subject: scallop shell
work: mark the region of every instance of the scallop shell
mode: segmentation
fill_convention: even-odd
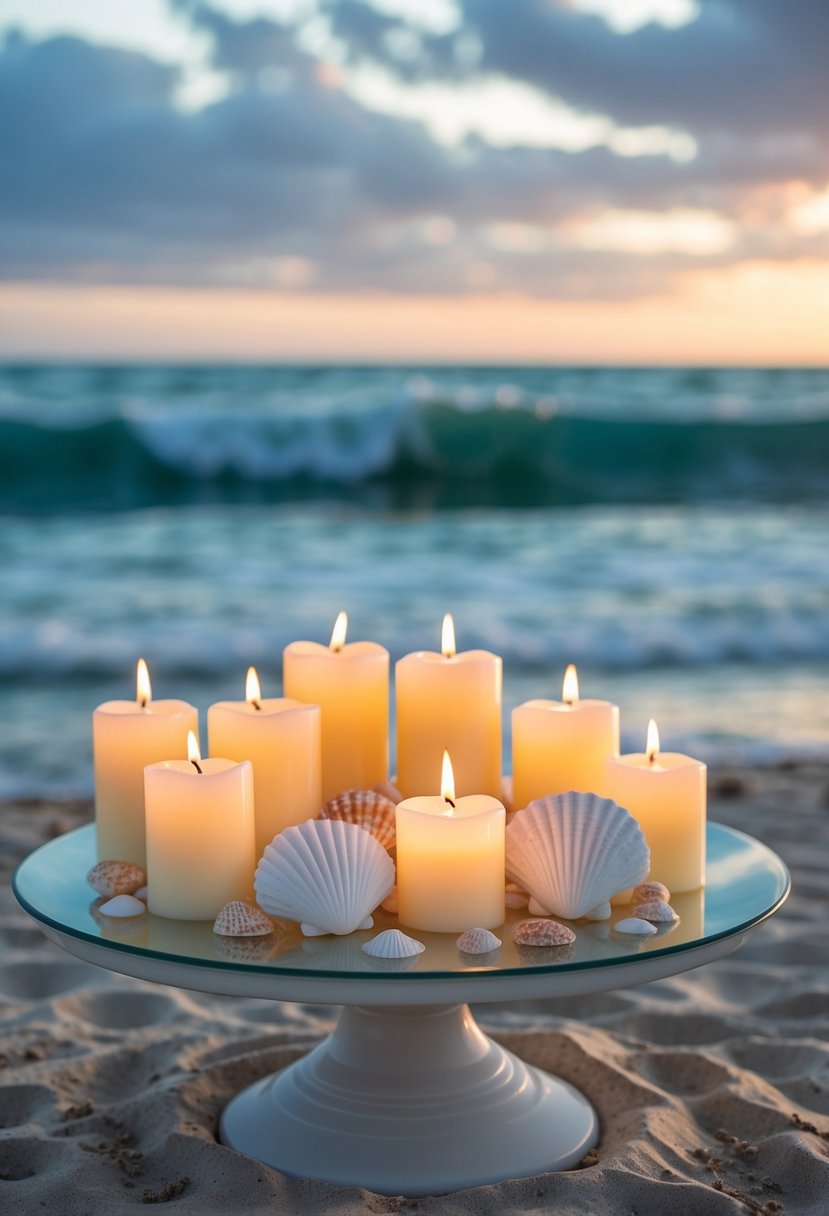
[[[394,847],[396,836],[395,803],[381,793],[371,790],[360,790],[354,789],[342,792],[328,802],[322,809],[319,817],[324,820],[339,820],[355,824],[370,833],[388,850]]]
[[[652,899],[633,907],[632,916],[656,923],[663,923],[675,921],[680,918],[667,901],[660,899]]]
[[[489,953],[499,948],[502,944],[501,940],[489,930],[481,927],[476,927],[468,930],[459,936],[456,943],[457,947],[462,953],[474,955]]]
[[[632,892],[631,897],[629,902],[633,904],[645,903],[655,899],[663,900],[667,903],[670,899],[670,892],[666,886],[660,882],[650,880],[640,883]]]
[[[146,883],[146,873],[141,867],[131,862],[116,860],[105,860],[99,862],[88,871],[87,882],[100,895],[110,897],[122,894],[133,894]]]
[[[372,791],[390,800],[396,805],[403,800],[403,796],[399,789],[390,782],[385,782],[372,787]]]
[[[236,938],[260,937],[272,934],[274,927],[272,921],[257,907],[240,900],[234,900],[225,905],[220,911],[213,926],[213,933],[219,936]]]
[[[612,914],[612,907],[609,901],[605,901],[584,914],[584,919],[595,922],[605,921],[611,918]]]
[[[425,950],[424,944],[408,936],[397,929],[389,929],[382,932],[362,946],[363,952],[372,957],[387,959],[397,959],[410,958],[420,954]]]
[[[330,933],[342,935],[373,926],[371,914],[393,886],[395,874],[393,861],[373,835],[352,823],[326,819],[309,821],[283,830],[266,848],[257,868],[254,882],[258,903],[268,913],[300,922],[302,931],[307,937]]]
[[[638,917],[630,917],[619,921],[613,926],[614,931],[621,934],[636,936],[649,936],[654,935],[657,931],[654,926],[647,921]]]
[[[640,826],[627,811],[610,800],[588,793],[571,792],[534,801],[517,813],[506,829],[506,877],[527,890],[539,906],[567,919],[577,919],[609,900],[617,892],[635,885],[646,877],[650,864],[650,853]]]
[[[128,894],[119,894],[110,899],[99,907],[99,912],[108,917],[121,918],[129,918],[145,914],[147,910],[143,902]]]
[[[537,946],[542,947],[568,945],[575,940],[575,935],[572,930],[556,921],[547,919],[529,919],[521,922],[515,927],[513,938],[514,943],[519,946]]]

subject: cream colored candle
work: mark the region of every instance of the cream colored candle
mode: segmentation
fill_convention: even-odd
[[[209,752],[237,761],[249,759],[253,765],[257,857],[261,857],[267,844],[282,830],[317,815],[321,807],[321,716],[319,707],[287,698],[262,698],[258,676],[254,668],[250,668],[247,675],[245,700],[240,702],[219,702],[210,707],[208,713]]]
[[[456,654],[454,626],[451,614],[444,617],[441,653],[422,651],[409,654],[396,663],[397,759],[397,786],[406,798],[417,794],[428,783],[430,774],[439,771],[443,750],[452,755],[458,796],[483,793],[500,798],[502,786],[502,734],[501,730],[502,658],[483,649]]]
[[[705,880],[706,765],[684,754],[660,752],[656,724],[651,720],[645,753],[629,754],[610,759],[607,764],[607,795],[630,812],[638,821],[644,833],[651,852],[650,878],[664,883],[672,893],[692,891],[703,885]]]
[[[455,798],[451,764],[445,755],[441,796],[409,798],[396,807],[398,920],[410,928],[440,932],[460,932],[473,927],[495,928],[504,922],[505,808],[497,799],[482,794]]]
[[[580,700],[576,668],[571,663],[565,674],[561,701],[547,700],[531,700],[517,707],[512,714],[513,805],[518,810],[534,799],[571,790],[602,793],[606,777],[607,759],[619,755],[619,708],[604,700]]]
[[[255,837],[253,772],[250,760],[239,763],[223,758],[200,759],[196,738],[191,733],[188,743],[189,760],[168,760],[145,768],[148,890],[148,909],[157,916],[187,920],[212,920],[228,901],[251,898],[255,865],[254,841]]]
[[[93,717],[93,738],[95,785],[95,804],[98,858],[102,860],[124,860],[146,867],[144,799],[144,767],[154,762],[186,754],[187,731],[198,732],[198,710],[193,706],[181,700],[153,701],[146,663],[141,659],[138,664],[136,701],[108,701],[95,709]]]
[[[287,646],[283,654],[285,696],[298,701],[318,705],[321,711],[322,801],[326,801],[349,787],[367,789],[388,781],[388,701],[389,655],[385,648],[373,642],[363,641],[346,644],[347,615],[343,612],[338,615],[329,646],[299,640]]]

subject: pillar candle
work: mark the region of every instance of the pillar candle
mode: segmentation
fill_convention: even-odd
[[[460,932],[473,927],[495,928],[504,922],[505,808],[497,799],[483,794],[455,798],[448,756],[444,762],[443,794],[431,797],[418,796],[402,801],[396,809],[398,919],[403,925],[416,929],[440,932]]]
[[[148,890],[148,909],[157,916],[187,920],[213,920],[224,905],[232,900],[250,899],[255,868],[253,770],[249,759],[239,763],[227,758],[200,759],[195,738],[191,733],[188,751],[191,760],[168,760],[145,768]]]
[[[288,698],[262,698],[258,677],[254,667],[248,670],[245,701],[215,703],[208,710],[209,752],[238,761],[249,759],[253,766],[257,858],[261,857],[266,846],[286,827],[298,824],[317,815],[322,805],[320,754],[321,742],[320,707]]]
[[[286,646],[283,657],[285,696],[298,701],[318,705],[321,712],[322,801],[326,802],[345,789],[355,788],[366,789],[388,781],[388,688],[389,654],[385,648],[373,642],[363,641],[346,644],[347,616],[340,612],[329,646],[307,641],[298,641]]]
[[[456,654],[453,620],[449,613],[444,619],[441,653],[422,651],[407,655],[396,664],[397,760],[397,786],[406,798],[417,794],[428,782],[430,773],[439,771],[444,748],[452,755],[458,796],[484,793],[499,798],[502,787],[502,749],[501,726],[502,658],[483,649]]]
[[[684,754],[660,752],[655,722],[650,721],[646,751],[612,758],[607,763],[606,795],[625,808],[638,821],[644,833],[651,852],[650,878],[664,883],[672,893],[692,891],[703,885],[705,880],[706,765]]]
[[[513,763],[513,806],[517,809],[542,796],[576,790],[586,792],[603,793],[608,758],[619,755],[619,708],[604,700],[580,700],[576,668],[571,664],[565,673],[562,700],[531,700],[517,707],[512,713]]]
[[[146,867],[144,796],[144,766],[157,761],[185,755],[188,731],[198,732],[198,712],[194,706],[179,700],[153,701],[146,665],[143,659],[138,663],[137,696],[136,701],[110,701],[99,706],[93,714],[93,736],[97,846],[99,860],[124,860]]]

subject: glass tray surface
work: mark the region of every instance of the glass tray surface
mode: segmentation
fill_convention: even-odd
[[[612,925],[632,914],[628,906],[614,906],[610,922],[569,922],[577,937],[571,946],[519,948],[512,941],[513,925],[528,916],[527,910],[508,911],[504,926],[494,931],[504,944],[492,955],[466,956],[456,950],[457,933],[439,934],[409,929],[380,908],[374,916],[375,928],[341,937],[304,938],[294,922],[277,921],[275,932],[267,938],[230,939],[213,935],[211,921],[187,922],[146,915],[126,920],[107,918],[97,910],[105,900],[94,896],[84,877],[97,860],[94,824],[78,828],[41,846],[20,864],[13,878],[14,893],[25,910],[37,920],[71,936],[119,952],[225,970],[265,973],[280,976],[407,981],[501,975],[521,975],[595,969],[650,957],[680,953],[744,931],[777,911],[789,892],[790,880],[786,866],[769,848],[748,835],[716,823],[707,824],[707,883],[705,889],[671,898],[681,921],[645,939],[615,933]],[[377,960],[365,954],[360,947],[383,929],[398,927],[424,943],[427,949],[413,960]]]

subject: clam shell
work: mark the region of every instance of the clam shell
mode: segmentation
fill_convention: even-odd
[[[630,902],[634,904],[646,903],[652,900],[657,899],[669,902],[670,898],[670,892],[666,886],[660,882],[649,880],[638,885],[632,892]]]
[[[472,955],[485,954],[497,949],[502,945],[501,939],[489,930],[481,927],[475,927],[466,931],[458,937],[456,945],[461,952]]]
[[[568,945],[575,940],[575,935],[572,930],[556,921],[547,919],[529,919],[521,922],[515,927],[513,938],[514,943],[519,946],[536,946],[543,947]]]
[[[373,790],[359,790],[355,789],[342,792],[328,802],[320,812],[320,819],[339,820],[355,824],[370,833],[388,850],[394,847],[396,835],[395,803],[383,794]]]
[[[425,946],[420,942],[408,936],[398,929],[389,929],[380,933],[362,946],[363,952],[372,957],[387,959],[396,959],[411,958],[424,952]]]
[[[632,916],[656,923],[663,923],[675,921],[679,919],[678,915],[666,900],[659,899],[652,899],[646,902],[634,906],[632,910]]]
[[[100,895],[111,897],[122,894],[133,894],[146,883],[146,873],[141,867],[130,862],[117,860],[105,860],[99,862],[88,871],[87,882]]]
[[[394,882],[394,865],[387,852],[373,835],[352,823],[335,819],[310,820],[282,831],[266,849],[257,867],[254,883],[258,905],[268,913],[300,922],[303,933],[309,936],[331,933],[342,935],[373,924],[370,914],[388,894]]]
[[[603,904],[619,891],[632,887],[646,877],[650,864],[650,853],[640,826],[628,812],[610,800],[588,793],[571,792],[536,800],[517,813],[506,829],[506,873],[509,880],[518,884],[532,896],[538,906],[568,919],[577,919]]]
[[[629,917],[617,922],[613,927],[614,931],[620,934],[642,936],[644,937],[654,935],[657,931],[652,924],[645,920],[638,917]]]
[[[259,908],[240,900],[234,900],[225,905],[220,911],[213,926],[213,933],[219,936],[241,938],[266,936],[273,932],[274,926],[272,922]]]
[[[128,918],[145,914],[147,910],[143,902],[128,894],[119,894],[110,899],[99,907],[99,912],[107,917],[122,918]]]
[[[511,883],[506,885],[504,901],[505,901],[505,907],[516,909],[527,907],[529,898],[526,892],[521,889],[517,884]]]

